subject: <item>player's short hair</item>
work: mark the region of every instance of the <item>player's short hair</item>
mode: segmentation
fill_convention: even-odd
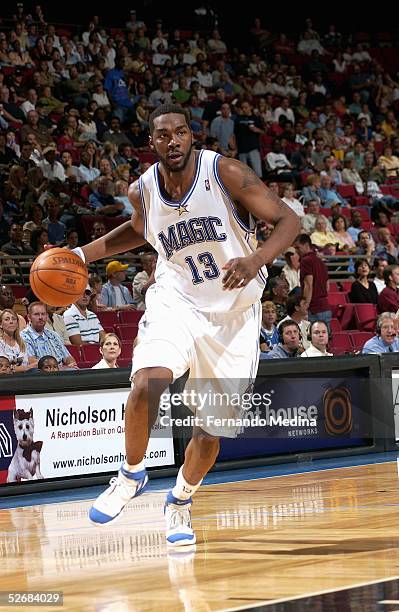
[[[185,118],[188,127],[190,127],[190,114],[188,110],[176,104],[162,104],[155,109],[149,116],[149,122],[150,134],[154,133],[154,120],[158,117],[167,114],[182,114]]]

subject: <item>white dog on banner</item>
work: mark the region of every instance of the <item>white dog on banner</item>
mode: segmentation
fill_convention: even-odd
[[[15,410],[13,415],[14,429],[18,444],[8,469],[7,482],[18,482],[22,480],[43,479],[40,469],[40,453],[43,443],[42,441],[33,442],[34,432],[34,426],[33,411],[31,407],[29,412],[19,409]]]

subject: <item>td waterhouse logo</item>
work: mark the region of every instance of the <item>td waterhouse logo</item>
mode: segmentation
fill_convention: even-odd
[[[349,390],[345,387],[329,388],[324,394],[323,400],[325,421],[325,430],[331,435],[336,436],[346,434],[352,430],[353,420],[351,398]]]

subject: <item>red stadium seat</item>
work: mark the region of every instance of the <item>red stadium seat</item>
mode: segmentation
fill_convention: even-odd
[[[15,298],[17,299],[21,299],[26,296],[27,290],[26,286],[21,285],[11,284],[10,287],[11,288]]]
[[[329,284],[329,291],[331,291],[333,293],[337,293],[341,291],[341,289],[338,283],[336,282],[330,281]]]
[[[118,313],[116,312],[111,311],[109,312],[98,312],[97,315],[99,319],[102,326],[104,327],[106,326],[115,328],[118,324]]]
[[[138,331],[138,326],[126,325],[118,325],[116,329],[119,337],[122,341],[123,342],[128,342],[132,343],[135,338],[136,338]]]
[[[339,354],[350,353],[354,351],[353,346],[350,337],[347,332],[337,332],[332,334],[332,339],[329,345],[329,350],[334,354]]]
[[[102,359],[99,349],[100,344],[85,344],[80,347],[81,349],[82,357],[83,361],[92,362],[96,363]]]
[[[78,363],[79,368],[82,369],[91,369],[97,362],[98,364],[99,359],[95,361],[82,361]]]
[[[328,293],[327,299],[333,315],[333,317],[339,317],[339,313],[342,306],[348,302],[347,297],[345,293],[339,292],[335,293],[331,292],[332,293]]]
[[[120,324],[125,325],[129,325],[138,326],[139,322],[141,318],[144,313],[144,311],[138,310],[136,311],[120,311],[118,314],[118,320]]]
[[[354,304],[346,303],[341,306],[338,311],[337,316],[341,324],[342,330],[346,330],[351,329],[354,327],[353,321],[354,317]]]
[[[66,348],[78,364],[82,359],[82,354],[81,356],[80,346],[74,345],[66,345]]]
[[[354,281],[343,281],[341,282],[342,286],[342,289],[344,293],[346,293],[350,292],[352,286],[352,282]]]
[[[336,189],[341,196],[345,199],[350,200],[358,195],[357,194],[357,193],[354,185],[349,185],[341,184],[336,186]]]
[[[376,323],[377,315],[377,309],[376,305],[367,303],[361,304],[354,304],[354,313],[355,317],[356,327],[359,331],[374,331]]]
[[[122,349],[120,357],[118,361],[121,359],[132,359],[133,347],[133,346],[132,342],[122,342]]]
[[[371,332],[357,331],[353,331],[350,335],[353,346],[356,351],[361,351],[365,343],[375,335]]]
[[[333,334],[337,332],[341,332],[342,330],[341,324],[337,318],[332,318],[330,322],[330,329],[332,333]]]

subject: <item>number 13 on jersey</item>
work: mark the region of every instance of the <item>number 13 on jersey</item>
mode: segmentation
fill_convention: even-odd
[[[220,275],[220,271],[216,263],[212,254],[208,252],[203,252],[198,255],[197,259],[203,270],[203,278],[200,273],[197,265],[192,256],[187,256],[185,260],[189,266],[192,274],[192,281],[194,285],[196,285],[204,282],[204,277],[209,280],[217,279]]]

